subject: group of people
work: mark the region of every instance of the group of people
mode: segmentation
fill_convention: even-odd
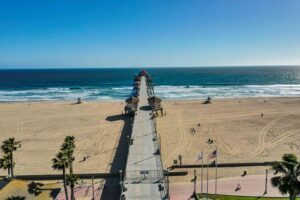
[[[195,134],[196,133],[196,129],[194,128],[190,128],[190,133]]]
[[[241,187],[240,182],[235,189],[235,193],[236,192],[241,190]],[[244,170],[241,176],[244,177],[247,175],[247,171]]]
[[[214,140],[210,139],[208,139],[207,143],[209,144],[213,144],[214,142]]]
[[[193,127],[194,128],[190,128],[190,133],[195,134],[196,133],[196,129]],[[201,125],[199,122],[197,126],[200,127]]]
[[[90,158],[90,155],[86,156],[84,156],[82,160],[78,162],[82,162],[86,161],[87,158]],[[96,154],[95,153],[95,155],[96,155]]]

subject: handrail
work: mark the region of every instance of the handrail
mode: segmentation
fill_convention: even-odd
[[[166,191],[168,187],[168,184],[166,180],[165,182],[165,179],[163,165],[161,157],[161,148],[159,144],[160,142],[160,138],[158,137],[156,125],[156,119],[154,118],[152,118],[151,123],[153,131],[153,134],[156,139],[153,142],[155,149],[159,150],[159,155],[156,155],[156,162],[157,168],[159,172],[158,178],[159,176],[159,180],[164,187],[164,189],[160,191],[162,200],[163,199],[168,199],[169,195],[168,194],[169,191]]]

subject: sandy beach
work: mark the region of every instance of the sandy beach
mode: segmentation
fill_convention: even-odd
[[[15,168],[16,174],[45,174],[62,173],[53,171],[51,167],[52,163],[51,160],[59,150],[61,144],[67,135],[74,135],[76,138],[76,149],[75,156],[76,158],[74,167],[75,173],[106,172],[109,168],[109,164],[113,158],[123,124],[122,120],[108,121],[107,117],[121,114],[124,105],[120,102],[109,103],[105,102],[98,103],[92,102],[85,102],[79,105],[73,104],[70,102],[33,102],[29,103],[0,103],[0,128],[1,132],[0,137],[1,141],[9,137],[14,137],[22,143],[22,147],[15,154],[16,167]],[[1,170],[1,175],[6,175],[6,171]],[[87,157],[86,161],[82,162],[84,157]]]
[[[161,141],[163,161],[166,168],[172,165],[174,159],[181,155],[184,164],[201,164],[197,160],[197,155],[203,149],[205,157],[217,147],[219,153],[218,162],[222,163],[237,162],[251,162],[272,161],[280,159],[283,153],[294,153],[299,156],[300,132],[300,98],[250,98],[246,99],[227,99],[213,100],[213,103],[204,105],[201,100],[181,101],[164,101],[163,105],[167,115],[157,118],[157,130],[161,137]],[[76,138],[76,159],[74,169],[76,173],[108,172],[118,144],[118,140],[124,124],[123,119],[108,120],[107,117],[121,115],[125,103],[119,102],[85,102],[79,105],[74,105],[70,102],[26,102],[22,103],[0,103],[0,142],[9,137],[14,137],[22,142],[22,147],[15,153],[16,169],[16,174],[46,174],[61,173],[51,170],[51,160],[58,150],[65,136],[73,134]],[[219,177],[227,177],[238,176],[243,169],[228,169],[219,170]],[[263,174],[266,167],[247,168],[249,174]],[[190,176],[185,177],[177,177],[171,180],[178,181],[189,181]],[[206,144],[209,139],[213,140],[214,144]],[[6,171],[1,170],[1,175],[6,175]],[[88,158],[82,162],[84,157]],[[194,133],[190,130],[194,128]]]
[[[300,132],[300,126],[299,122],[300,118],[300,98],[249,98],[245,99],[232,99],[214,100],[212,104],[201,104],[201,101],[175,101],[165,102],[164,105],[167,115],[157,119],[158,123],[158,132],[161,136],[162,149],[162,153],[164,164],[166,168],[172,165],[174,159],[178,159],[178,155],[182,155],[182,160],[183,164],[201,164],[201,160],[197,162],[197,156],[203,149],[204,153],[204,163],[206,163],[208,153],[213,152],[217,147],[219,152],[218,161],[220,163],[255,162],[272,161],[279,160],[284,153],[293,153],[299,156]],[[218,178],[238,176],[245,170],[250,174],[264,174],[267,167],[246,167],[241,168],[224,168],[218,170]],[[183,177],[179,177],[172,179],[178,181],[190,181],[193,169],[189,170],[191,176]],[[214,140],[213,144],[206,143],[209,139]],[[211,173],[210,179],[214,178],[214,172],[209,172]],[[194,128],[194,133],[190,130]]]

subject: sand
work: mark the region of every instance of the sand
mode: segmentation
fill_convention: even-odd
[[[256,162],[270,161],[279,160],[284,153],[295,153],[300,159],[300,98],[249,98],[247,99],[233,99],[213,100],[213,104],[201,104],[201,100],[195,101],[174,101],[164,102],[164,107],[167,113],[166,116],[157,118],[158,132],[161,135],[162,153],[165,168],[172,165],[174,160],[181,154],[183,164],[201,164],[201,161],[197,162],[197,154],[204,150],[205,164],[207,161],[207,155],[212,152],[218,147],[218,163]],[[264,174],[267,167],[252,167],[250,168],[227,168],[219,169],[218,174],[219,178],[239,176],[243,170],[247,170],[249,174]],[[173,178],[172,180],[181,181],[191,181],[191,176]],[[210,179],[214,178],[214,169],[210,170]],[[206,144],[209,139],[215,140],[213,144]],[[195,134],[190,131],[191,127],[195,129]],[[193,169],[188,169],[190,175],[192,175]]]
[[[0,142],[9,137],[14,137],[21,142],[22,146],[15,154],[15,159],[16,165],[15,170],[15,174],[46,174],[61,173],[61,172],[52,170],[52,159],[59,150],[60,146],[67,135],[74,135],[76,138],[76,147],[74,169],[75,173],[108,172],[110,167],[109,164],[113,158],[117,145],[118,140],[123,126],[123,120],[108,121],[106,118],[110,116],[120,115],[124,106],[122,102],[111,102],[113,103],[103,102],[99,103],[93,102],[87,102],[77,105],[70,102],[33,102],[29,103],[0,103]],[[0,170],[1,175],[6,175],[6,171]],[[84,157],[88,157],[86,161],[82,161]]]
[[[165,167],[169,167],[178,156],[182,155],[184,164],[201,164],[197,160],[197,154],[203,149],[205,157],[217,147],[219,154],[218,161],[222,163],[237,162],[258,162],[279,160],[284,153],[294,153],[300,157],[300,98],[249,98],[247,99],[233,99],[213,100],[212,104],[201,104],[201,100],[185,101],[166,101],[162,102],[168,115],[157,118],[158,130],[161,140],[163,162]],[[22,147],[15,153],[16,169],[16,174],[46,174],[61,173],[51,170],[51,160],[58,150],[66,135],[75,135],[77,149],[75,153],[76,158],[74,167],[75,173],[108,172],[117,147],[119,138],[124,124],[119,116],[125,104],[121,102],[88,102],[78,105],[74,105],[70,102],[29,102],[24,103],[0,103],[0,142],[9,137],[14,137],[22,142]],[[233,168],[231,169],[220,169],[219,177],[239,176],[243,168]],[[250,174],[264,174],[266,167],[254,167],[247,169]],[[190,176],[173,178],[172,181],[189,181]],[[206,144],[208,139],[215,140],[213,144]],[[1,170],[0,175],[6,175],[6,171]],[[195,133],[190,132],[191,127],[195,129]],[[81,160],[88,156],[85,162]],[[110,115],[115,117],[107,119]]]

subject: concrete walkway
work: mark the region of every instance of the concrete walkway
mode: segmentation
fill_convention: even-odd
[[[151,118],[151,111],[147,110],[148,106],[148,98],[146,82],[144,75],[141,79],[139,98],[138,110],[136,113],[134,120],[131,139],[132,138],[134,143],[129,146],[129,151],[124,182],[125,190],[123,193],[127,200],[139,199],[142,200],[159,200],[164,199],[164,193],[166,191],[158,186],[160,185],[164,187],[163,177],[163,173],[160,155],[156,155],[158,144],[156,138],[154,122]]]
[[[272,187],[270,180],[272,175],[269,176],[267,187],[267,194],[263,195],[265,190],[265,175],[250,175],[252,176],[239,177],[235,177],[220,179],[218,181],[218,191],[217,189],[218,194],[230,195],[249,196],[253,196],[257,197],[261,196],[270,197],[287,197],[287,195],[282,195],[277,188]],[[193,182],[175,182],[170,184],[170,194],[171,200],[181,200],[189,198],[193,192]],[[209,188],[208,192],[214,194],[215,192],[215,181],[210,179],[209,184]],[[201,193],[201,183],[197,181],[197,193]],[[203,192],[206,193],[206,181],[204,181]],[[240,183],[241,189],[239,190],[235,190]]]

